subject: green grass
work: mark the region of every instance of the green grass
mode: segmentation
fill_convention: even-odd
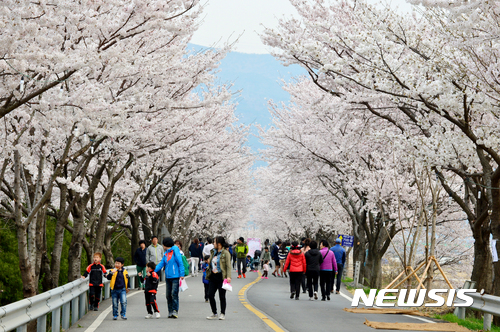
[[[347,283],[349,283],[353,281],[353,279],[348,277],[345,278],[344,279],[343,277],[342,282]]]
[[[466,319],[462,320],[457,317],[452,313],[447,313],[449,314],[441,315],[434,315],[433,318],[445,320],[449,322],[456,323],[467,328],[471,330],[482,330],[483,328],[483,321],[484,320],[471,317],[466,317]],[[496,326],[492,324],[491,332],[500,332],[500,327]]]

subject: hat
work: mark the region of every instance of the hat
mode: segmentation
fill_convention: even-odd
[[[244,239],[245,238],[241,237],[238,239],[242,242],[244,242]]]
[[[173,247],[175,245],[174,240],[170,237],[166,237],[165,239],[164,237],[162,244],[163,242],[163,246],[168,247]]]
[[[342,242],[340,238],[338,238],[334,241],[337,243],[341,243]]]
[[[119,263],[124,264],[125,263],[124,258],[120,257],[117,257],[115,260],[115,262],[121,262]]]

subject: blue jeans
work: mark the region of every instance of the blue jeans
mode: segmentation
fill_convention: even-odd
[[[116,317],[118,316],[118,301],[120,301],[121,305],[121,310],[120,315],[122,316],[126,316],[127,301],[126,294],[126,289],[120,289],[118,290],[111,290],[112,304],[113,312],[113,316]]]
[[[177,312],[179,311],[179,282],[180,278],[174,278],[172,279],[166,279],[166,296],[168,308],[169,315],[173,314],[174,311]]]

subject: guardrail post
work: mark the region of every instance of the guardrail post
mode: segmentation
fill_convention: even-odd
[[[358,286],[359,281],[360,267],[360,261],[356,261],[355,265],[354,278],[354,287],[357,288]]]
[[[16,327],[16,332],[27,332],[27,324],[22,326],[21,326],[17,328]]]
[[[69,329],[70,325],[70,302],[66,303],[62,306],[62,329],[66,330]]]
[[[55,331],[60,331],[60,323],[61,313],[61,309],[60,307],[52,311],[52,331],[57,332]]]
[[[79,319],[79,298],[77,297],[71,301],[71,324],[74,325]]]
[[[485,313],[483,319],[483,330],[486,331],[490,331],[491,329],[492,319],[492,315],[487,313]]]
[[[135,277],[131,277],[130,280],[130,287],[128,288],[132,289],[135,289]]]
[[[456,310],[457,311],[456,316],[460,319],[465,319],[465,311],[466,311],[464,307],[457,307]]]
[[[110,283],[106,283],[105,285],[104,283],[104,299],[106,299],[110,298]]]
[[[87,293],[85,292],[79,296],[79,317],[81,318],[85,315],[86,311],[86,297]]]
[[[37,319],[37,332],[46,332],[46,325],[47,321],[46,316],[45,314]]]

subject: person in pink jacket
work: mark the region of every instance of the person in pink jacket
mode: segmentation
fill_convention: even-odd
[[[320,285],[322,297],[322,301],[330,300],[330,295],[332,288],[333,273],[337,274],[337,265],[334,253],[329,250],[329,244],[327,240],[321,240],[320,245],[320,252],[323,258],[323,262],[320,267]]]

